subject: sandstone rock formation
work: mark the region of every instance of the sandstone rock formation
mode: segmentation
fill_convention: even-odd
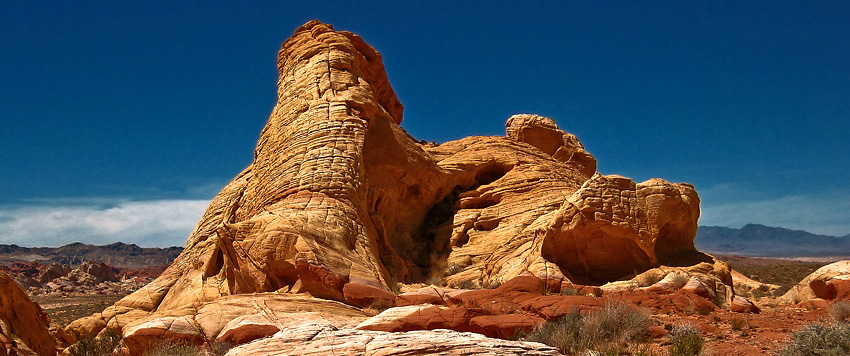
[[[33,302],[20,286],[5,272],[0,271],[0,321],[4,325],[0,325],[0,335],[4,331],[9,333],[2,338],[11,341],[13,335],[19,338],[33,351],[39,356],[56,355],[58,346],[64,346],[70,341],[65,335],[63,330],[53,325],[47,315],[42,308]],[[7,351],[3,345],[3,352]]]
[[[207,331],[201,316],[205,308],[241,294],[304,294],[361,307],[377,302],[392,304],[398,283],[432,283],[466,287],[495,286],[526,275],[557,285],[597,285],[632,277],[648,269],[664,265],[685,267],[697,265],[713,291],[717,284],[730,283],[728,267],[697,251],[693,245],[700,203],[693,186],[654,179],[641,183],[596,172],[596,161],[575,137],[559,129],[551,119],[534,115],[516,115],[507,120],[506,137],[471,137],[438,145],[417,142],[401,128],[402,107],[389,84],[379,54],[355,34],[334,31],[332,27],[313,20],[297,29],[278,54],[278,101],[258,141],[253,162],[218,194],[187,241],[185,250],[157,280],[100,313],[70,325],[70,330],[93,333],[107,326],[131,338],[137,335],[166,335],[179,319]],[[240,316],[224,314],[213,332],[202,331],[200,340],[214,340],[225,325]],[[498,322],[482,317],[481,327]]]
[[[230,350],[225,356],[248,356],[259,355],[282,356],[286,355],[323,356],[356,355],[500,355],[527,355],[531,356],[562,355],[556,349],[539,343],[529,342],[510,341],[488,338],[476,333],[459,333],[447,330],[417,331],[395,333],[376,331],[352,330],[337,330],[326,325],[315,324],[283,330],[270,338],[262,339]]]
[[[850,298],[850,289],[847,282],[850,277],[850,260],[844,260],[829,264],[820,268],[806,277],[780,298],[783,301],[794,304],[816,298],[827,300],[842,299]]]

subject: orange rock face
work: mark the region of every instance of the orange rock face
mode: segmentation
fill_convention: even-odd
[[[270,292],[301,293],[363,307],[377,301],[392,303],[397,283],[419,283],[438,277],[451,286],[497,285],[527,274],[559,285],[565,284],[602,285],[662,265],[688,266],[703,262],[714,263],[711,257],[698,252],[693,246],[700,202],[693,186],[654,179],[639,184],[624,177],[597,174],[596,161],[574,136],[559,129],[552,119],[533,115],[516,115],[507,120],[506,137],[471,137],[439,145],[418,143],[401,128],[402,107],[390,86],[379,53],[354,34],[334,31],[332,27],[313,20],[297,29],[278,54],[278,101],[256,145],[254,161],[217,195],[188,240],[185,250],[158,279],[95,317],[71,325],[74,330],[96,330],[100,324],[119,329],[146,320],[194,308],[229,295]],[[527,325],[531,320],[504,320],[480,317],[474,324],[487,331],[501,323]]]
[[[20,286],[5,272],[0,271],[0,320],[4,324],[0,331],[1,335],[4,330],[11,335],[5,335],[5,340],[13,340],[8,336],[13,335],[18,337],[32,350],[39,356],[56,355],[58,346],[62,346],[69,341],[65,336],[64,332],[53,325],[47,315],[40,306],[33,302]],[[3,345],[0,352],[6,353],[5,345]]]

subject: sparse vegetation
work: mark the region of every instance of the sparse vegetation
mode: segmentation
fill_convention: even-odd
[[[651,322],[647,314],[629,305],[618,302],[610,302],[602,309],[583,316],[576,308],[559,319],[542,324],[522,339],[539,342],[558,348],[562,353],[573,354],[589,350],[593,350],[608,354],[620,354],[615,352],[628,349],[643,341]]]
[[[447,256],[441,254],[435,253],[431,253],[429,260],[429,271],[428,276],[427,283],[436,286],[444,286],[445,284],[444,278],[446,274],[448,266],[447,260]]]
[[[142,356],[207,356],[207,354],[201,347],[196,345],[177,342],[169,342],[163,341],[154,344],[142,353]]]
[[[503,284],[501,281],[497,280],[491,280],[482,286],[483,288],[490,289],[495,289],[499,287]]]
[[[838,322],[845,322],[850,321],[850,302],[844,301],[837,301],[832,303],[829,310],[830,315],[832,319]]]
[[[102,333],[100,337],[94,337],[80,338],[77,343],[68,348],[68,353],[72,356],[109,356],[114,354],[116,350],[123,346],[121,335],[111,330],[108,329]]]
[[[736,257],[728,260],[734,269],[752,279],[764,283],[775,284],[781,287],[773,292],[773,296],[780,296],[784,294],[804,278],[827,263],[820,263],[782,260],[774,259],[749,259]],[[768,296],[765,290],[761,290]]]
[[[737,317],[730,319],[730,325],[733,331],[740,331],[744,330],[748,327],[748,323],[746,319],[738,317]]]
[[[635,280],[638,283],[639,287],[646,287],[654,284],[661,280],[664,277],[662,273],[657,272],[657,270],[651,270],[653,271],[648,271],[638,276]]]
[[[363,309],[375,312],[373,313],[378,314],[394,306],[392,301],[390,301],[383,299],[378,299],[376,298],[367,306]]]
[[[460,289],[478,289],[479,287],[477,283],[475,281],[471,280],[463,280],[452,285],[453,288]]]
[[[37,303],[42,307],[52,320],[63,326],[68,324],[73,321],[102,311],[107,307],[113,304],[125,296],[122,295],[39,295],[32,297],[33,301]]]
[[[671,281],[675,289],[679,289],[686,285],[690,279],[690,278],[687,274],[681,273],[676,273],[671,277]]]
[[[827,356],[838,356],[850,354],[850,324],[843,322],[834,322],[836,323],[823,324],[817,323],[808,325],[791,334],[791,342],[783,349],[777,352],[776,355],[781,356],[806,356],[810,355]]]
[[[669,356],[697,356],[702,352],[705,341],[699,330],[697,330],[693,325],[681,325],[679,326],[675,326],[670,333],[670,345]]]

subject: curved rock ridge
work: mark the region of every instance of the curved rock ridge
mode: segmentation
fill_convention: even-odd
[[[575,136],[560,130],[552,119],[534,115],[516,115],[507,120],[505,137],[474,136],[438,145],[415,141],[400,126],[403,109],[389,83],[379,54],[358,36],[313,20],[297,29],[278,54],[278,101],[258,141],[253,162],[217,195],[187,241],[185,250],[157,280],[86,321],[77,322],[77,330],[97,331],[108,325],[116,329],[195,308],[225,296],[261,292],[304,293],[357,306],[393,302],[398,285],[425,282],[470,287],[497,285],[522,275],[594,286],[629,278],[659,265],[686,266],[716,262],[693,246],[700,201],[693,186],[654,179],[640,183],[618,176],[596,173],[596,162]]]

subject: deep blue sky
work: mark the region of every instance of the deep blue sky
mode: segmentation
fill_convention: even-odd
[[[81,1],[3,1],[0,5],[0,177],[0,243],[54,245],[77,240],[99,243],[115,239],[147,245],[182,244],[207,201],[230,179],[251,162],[255,143],[276,100],[276,51],[299,25],[315,18],[359,35],[382,53],[389,78],[405,108],[403,127],[416,138],[443,142],[471,135],[503,135],[506,118],[517,113],[535,113],[554,118],[562,129],[575,134],[598,160],[600,173],[625,175],[639,181],[654,177],[693,183],[703,198],[702,224],[737,227],[750,222],[836,235],[850,234],[850,123],[850,1],[791,2],[646,2],[424,2],[420,4],[344,2],[263,2]]]

